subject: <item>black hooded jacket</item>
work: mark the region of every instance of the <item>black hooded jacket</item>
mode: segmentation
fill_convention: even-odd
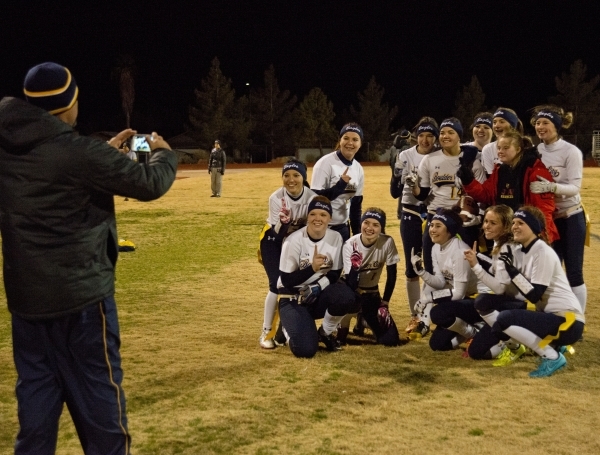
[[[149,164],[138,164],[103,141],[76,135],[71,127],[45,111],[19,99],[7,97],[0,101],[0,232],[2,237],[3,271],[9,311],[21,317],[31,319],[52,318],[77,311],[114,293],[114,273],[118,252],[118,245],[113,194],[144,200],[156,199],[168,191],[175,178],[177,163],[176,155],[171,150],[155,149]]]

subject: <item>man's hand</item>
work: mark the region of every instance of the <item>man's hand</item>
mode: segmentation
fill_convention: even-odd
[[[154,150],[158,148],[163,148],[171,150],[171,148],[167,142],[160,136],[155,132],[154,133],[153,131],[151,135],[147,135],[146,138],[150,146],[151,150]]]
[[[127,141],[129,138],[137,133],[137,131],[129,128],[122,131],[115,136],[110,139],[107,143],[116,149],[120,149],[123,143]]]

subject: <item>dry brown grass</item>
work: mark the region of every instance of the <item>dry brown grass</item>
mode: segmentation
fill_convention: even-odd
[[[594,436],[600,419],[598,402],[600,367],[597,297],[600,293],[598,236],[586,250],[585,271],[588,290],[588,331],[565,370],[550,378],[533,380],[526,375],[535,365],[531,356],[506,369],[493,368],[489,362],[475,362],[461,357],[460,352],[433,353],[425,341],[388,349],[368,343],[350,345],[340,353],[319,352],[313,360],[295,359],[286,347],[264,352],[256,344],[262,321],[262,309],[267,283],[263,269],[256,261],[257,236],[267,215],[267,197],[280,183],[279,169],[251,169],[226,172],[222,199],[210,198],[209,175],[204,171],[183,173],[192,177],[178,180],[165,198],[151,203],[117,200],[120,235],[137,243],[137,252],[122,254],[118,268],[117,299],[120,311],[125,382],[134,454],[291,454],[401,454],[405,453],[484,454],[600,454],[600,445]],[[0,453],[10,453],[17,426],[10,338],[10,319],[2,300],[0,325],[0,406]],[[401,249],[395,203],[388,194],[389,167],[366,167],[365,206],[378,205],[388,212],[388,230]],[[600,220],[600,169],[586,169],[582,192],[598,233]],[[58,454],[73,454],[82,452],[67,413],[62,418]],[[401,327],[408,321],[402,269],[390,309]]]

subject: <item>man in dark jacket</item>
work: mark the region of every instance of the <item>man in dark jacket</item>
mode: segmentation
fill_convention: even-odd
[[[226,156],[225,151],[221,148],[220,141],[216,140],[210,155],[209,160],[208,172],[211,174],[211,189],[212,193],[211,197],[221,197],[222,181],[222,176],[224,175],[226,164]]]
[[[154,152],[148,164],[137,164],[116,149],[136,131],[126,129],[107,143],[78,135],[73,131],[78,111],[78,87],[68,69],[54,63],[44,63],[31,69],[25,79],[24,90],[27,101],[8,97],[0,100],[0,230],[2,238],[3,270],[8,307],[11,313],[14,357],[18,378],[16,389],[20,427],[15,445],[15,453],[51,454],[55,452],[59,417],[66,401],[85,453],[129,453],[130,438],[127,427],[125,400],[122,388],[119,327],[114,296],[114,274],[118,251],[113,195],[119,195],[145,201],[158,198],[167,192],[175,179],[177,160],[167,143],[155,133],[147,137]]]

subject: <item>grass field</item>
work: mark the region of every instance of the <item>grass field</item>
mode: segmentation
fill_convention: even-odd
[[[508,368],[493,368],[490,362],[462,359],[461,352],[433,353],[425,340],[390,349],[350,336],[350,345],[337,354],[321,351],[312,360],[295,359],[286,347],[267,352],[258,347],[267,277],[256,259],[258,236],[266,218],[268,196],[281,184],[280,169],[261,169],[232,169],[225,174],[223,198],[210,198],[210,183],[207,171],[183,171],[166,197],[148,204],[116,197],[119,235],[136,243],[138,251],[121,254],[117,271],[116,296],[120,312],[123,362],[130,428],[134,454],[462,454],[599,454],[600,443],[595,435],[600,423],[600,328],[598,301],[600,288],[600,237],[594,235],[585,256],[585,276],[588,289],[587,333],[564,370],[547,379],[530,379],[527,374],[535,367],[535,358],[529,355]],[[17,429],[9,313],[2,288],[0,295],[0,420],[0,454],[10,454]],[[365,167],[366,182],[364,206],[378,205],[388,213],[387,229],[401,250],[395,200],[389,196],[389,166]],[[582,194],[593,221],[593,232],[600,234],[600,168],[585,168]],[[409,317],[404,288],[403,264],[399,264],[398,282],[389,309],[400,327],[405,327]],[[61,421],[58,454],[78,454],[82,452],[67,411]]]

